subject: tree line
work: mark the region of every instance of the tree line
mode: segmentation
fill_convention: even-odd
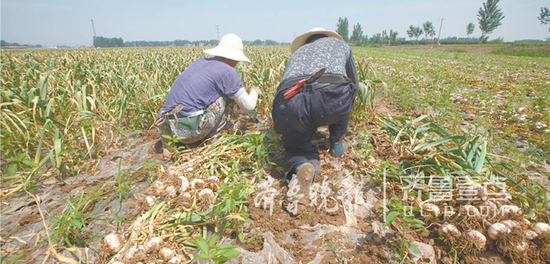
[[[468,36],[472,35],[475,29],[475,24],[471,21],[466,27],[466,32],[467,38],[461,38],[453,37],[438,40],[439,43],[446,42],[480,42],[484,43],[488,41],[489,35],[501,25],[501,22],[505,17],[502,11],[498,6],[499,0],[487,0],[478,11],[477,15],[478,19],[478,25],[482,35],[474,41]],[[342,36],[345,41],[353,45],[376,44],[384,44],[391,45],[392,43],[397,44],[407,42],[403,39],[397,39],[398,32],[390,29],[389,31],[384,30],[380,33],[375,34],[368,38],[368,36],[363,34],[362,27],[360,23],[353,25],[351,37],[348,37],[349,29],[349,22],[347,17],[339,17],[336,27],[336,32]],[[406,33],[410,40],[415,40],[417,44],[422,34],[426,40],[431,40],[431,44],[435,42],[436,29],[431,21],[427,21],[420,26],[410,25]],[[542,7],[538,18],[541,24],[550,25],[550,9],[546,7]],[[504,41],[500,38],[494,41],[498,42]],[[426,44],[430,41],[424,41]]]
[[[39,44],[35,45],[29,44],[20,44],[15,42],[13,43],[8,42],[4,40],[0,40],[0,46],[3,47],[18,47],[35,48],[39,48],[43,47]]]
[[[217,40],[202,40],[194,41],[184,40],[162,41],[125,41],[121,38],[108,38],[99,36],[94,38],[94,47],[156,47],[179,46],[215,46],[220,42]],[[269,39],[265,40],[261,40],[257,40],[249,41],[243,41],[243,45],[281,45],[281,43]]]

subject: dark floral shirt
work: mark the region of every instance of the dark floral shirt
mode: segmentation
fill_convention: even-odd
[[[328,37],[317,39],[314,43],[307,44],[297,49],[289,59],[286,66],[282,82],[299,77],[306,77],[312,75],[322,68],[326,68],[326,73],[339,74],[346,76],[351,79],[354,84],[358,85],[358,80],[357,71],[354,58],[351,49],[347,43],[339,39]]]

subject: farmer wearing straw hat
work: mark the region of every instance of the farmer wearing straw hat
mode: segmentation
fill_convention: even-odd
[[[159,112],[159,117],[157,124],[161,135],[178,136],[180,143],[187,144],[196,143],[214,135],[222,130],[227,120],[229,107],[231,103],[230,99],[236,102],[242,110],[250,113],[256,106],[258,97],[261,93],[258,87],[252,87],[247,94],[238,74],[234,67],[240,62],[251,62],[243,53],[243,42],[236,34],[225,34],[215,48],[204,50],[206,54],[214,55],[214,58],[202,58],[195,61],[188,66],[186,70],[182,72],[173,84],[162,108]],[[169,151],[165,149],[164,156],[170,156]]]
[[[289,185],[289,189],[286,195],[285,207],[293,216],[301,213],[309,203],[309,189],[314,180],[320,165],[319,153],[316,146],[312,142],[312,137],[319,126],[328,126],[330,133],[330,155],[337,157],[342,157],[346,149],[343,140],[346,134],[349,116],[354,104],[358,82],[358,76],[354,58],[349,46],[338,33],[319,28],[315,28],[295,38],[291,45],[292,55],[287,62],[283,78],[277,90],[273,104],[272,113],[275,131],[281,134],[285,149],[284,166],[284,172]]]

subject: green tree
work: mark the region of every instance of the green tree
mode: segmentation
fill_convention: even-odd
[[[433,25],[432,22],[428,21],[426,21],[423,25],[423,29],[426,40],[429,37],[434,37],[436,33]]]
[[[416,27],[412,25],[410,25],[408,30],[407,31],[407,35],[412,39],[414,36],[416,39],[417,42],[418,40],[418,39],[423,33],[423,29],[419,27]]]
[[[122,38],[108,38],[100,36],[98,36],[94,38],[93,43],[94,41],[93,46],[96,47],[122,47],[124,46],[124,42]]]
[[[385,30],[383,30],[381,36],[383,44],[387,42],[388,45],[391,45],[391,42],[393,42],[396,40],[398,33],[399,32],[391,30],[388,32]]]
[[[414,36],[415,28],[413,25],[410,25],[408,31],[407,29],[407,34],[411,40],[412,40],[412,39],[415,35]]]
[[[416,39],[417,42],[418,40],[418,39],[423,33],[423,29],[419,27],[416,27],[412,25],[410,25],[408,30],[407,31],[407,35],[412,39],[414,36]]]
[[[252,45],[263,45],[263,41],[258,39],[253,41],[249,44]]]
[[[540,15],[538,18],[541,23],[542,24],[549,25],[550,23],[550,9],[546,7],[541,7],[541,10]],[[550,26],[549,28],[549,33],[550,31]]]
[[[487,0],[479,10],[478,13],[478,23],[482,34],[480,38],[480,41],[484,42],[488,39],[487,35],[493,32],[497,27],[501,25],[501,21],[505,18],[500,8],[498,8],[498,4],[499,0]]]
[[[386,30],[383,30],[381,36],[383,44],[384,43],[388,41],[389,41],[389,36]]]
[[[338,22],[336,25],[337,29],[336,30],[337,33],[343,37],[344,41],[349,42],[349,23],[347,17],[343,18],[339,17]]]
[[[381,34],[380,33],[376,33],[378,34],[374,34],[370,39],[370,42],[374,44],[381,44],[383,43],[383,39]]]
[[[467,36],[471,35],[473,32],[475,28],[474,22],[473,24],[472,22],[468,24],[467,27]]]
[[[395,42],[397,37],[398,33],[397,31],[390,30],[389,36],[389,40],[388,45],[391,45],[391,42]]]
[[[352,34],[350,40],[354,45],[360,45],[363,39],[363,33],[362,26],[358,23],[354,25],[353,28]]]

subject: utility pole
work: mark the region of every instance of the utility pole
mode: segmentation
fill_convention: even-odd
[[[91,19],[92,26],[93,30],[94,33],[92,46],[94,45],[96,36],[96,33],[93,19]]]
[[[440,37],[442,28],[442,24],[444,19],[442,16],[441,20],[439,32],[438,37],[438,45],[440,45]]]
[[[217,32],[217,36],[218,42],[220,40],[219,33],[219,25],[220,27],[219,23],[217,26],[216,24]]]

